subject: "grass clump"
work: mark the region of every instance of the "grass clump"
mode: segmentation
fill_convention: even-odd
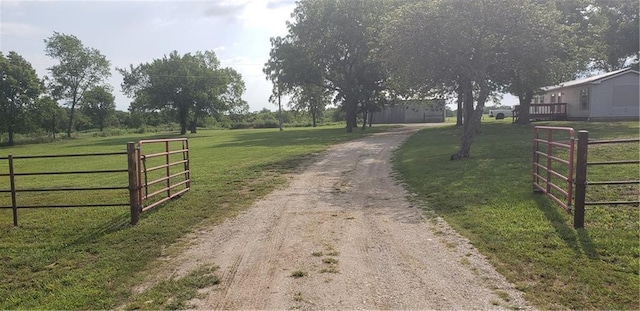
[[[591,139],[635,138],[639,136],[639,122],[550,122],[524,126],[493,121],[482,125],[482,133],[477,136],[471,151],[472,158],[461,161],[449,161],[449,156],[457,151],[461,130],[453,126],[426,129],[413,136],[395,153],[395,165],[403,180],[431,210],[444,218],[450,225],[467,238],[512,282],[522,291],[530,302],[543,309],[637,309],[640,304],[640,273],[640,245],[637,240],[640,233],[640,209],[632,206],[600,206],[586,207],[585,229],[574,230],[572,226],[572,217],[549,199],[532,191],[532,134],[534,125],[566,126],[589,130]],[[592,174],[590,178],[602,180],[632,177],[638,178],[638,165],[624,169]],[[639,149],[636,143],[621,149],[614,149],[604,153],[624,159],[638,159]],[[591,190],[596,186],[587,189],[587,195],[599,195]],[[639,189],[627,190],[637,197]],[[617,196],[619,191],[606,194]]]
[[[130,310],[171,310],[191,308],[194,307],[187,302],[199,296],[197,290],[216,285],[219,283],[219,279],[214,273],[217,268],[212,266],[203,266],[182,278],[164,281],[135,297],[134,301],[126,305],[125,309]]]
[[[305,271],[301,270],[296,270],[291,273],[291,277],[298,278],[300,278],[308,275],[309,274]]]

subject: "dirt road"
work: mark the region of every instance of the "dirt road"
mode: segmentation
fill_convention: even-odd
[[[319,160],[295,177],[286,189],[275,191],[236,218],[197,234],[190,249],[169,260],[175,265],[171,275],[183,275],[204,264],[217,264],[221,283],[202,292],[205,298],[193,301],[197,309],[484,309],[529,308],[516,290],[484,260],[472,246],[437,218],[425,220],[420,211],[407,200],[408,193],[393,179],[390,158],[394,150],[419,127],[407,127],[335,146],[320,156]]]

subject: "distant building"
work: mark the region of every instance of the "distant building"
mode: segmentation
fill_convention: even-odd
[[[406,123],[439,123],[445,121],[445,100],[405,100],[394,104],[385,105],[380,111],[372,113],[371,120],[371,124],[383,124]]]
[[[636,120],[640,118],[640,83],[639,72],[631,67],[582,79],[565,82],[558,85],[543,88],[545,94],[534,97],[530,111],[534,119],[536,104],[541,109],[548,105],[566,105],[566,119],[573,120],[604,120],[613,119],[617,120],[630,119]]]

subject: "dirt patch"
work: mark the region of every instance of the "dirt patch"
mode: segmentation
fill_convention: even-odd
[[[183,276],[203,265],[219,265],[220,284],[202,291],[201,299],[192,301],[194,309],[493,309],[530,308],[517,290],[495,271],[470,243],[448,227],[443,220],[431,216],[426,222],[421,212],[407,200],[408,193],[392,176],[391,154],[400,144],[421,127],[405,127],[332,147],[293,179],[287,188],[273,192],[234,219],[227,220],[223,224],[194,233],[186,251],[165,259],[164,270],[138,290],[166,278]]]

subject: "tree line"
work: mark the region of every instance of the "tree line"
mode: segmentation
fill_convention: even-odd
[[[6,54],[0,53],[1,78],[0,83],[0,134],[6,133],[8,145],[13,145],[15,133],[30,133],[44,131],[54,135],[63,128],[69,138],[73,132],[95,127],[102,131],[105,127],[115,125],[138,127],[144,124],[157,125],[161,123],[178,122],[182,135],[189,129],[195,133],[197,125],[208,116],[225,115],[247,115],[249,106],[242,98],[245,88],[241,75],[232,68],[223,68],[213,51],[198,52],[180,55],[176,50],[159,59],[126,68],[115,68],[123,76],[122,91],[134,99],[128,112],[116,111],[113,87],[105,82],[111,74],[110,61],[95,48],[86,47],[76,36],[56,32],[44,41],[46,55],[56,60],[57,64],[47,69],[48,75],[40,80],[31,64],[13,50]]]
[[[344,117],[348,133],[357,127],[360,120],[365,127],[368,115],[385,105],[408,99],[446,98],[457,103],[457,124],[463,128],[460,148],[451,159],[469,158],[472,141],[479,130],[481,116],[486,102],[502,93],[510,93],[518,97],[521,106],[527,107],[541,87],[572,79],[593,70],[610,71],[638,63],[638,2],[634,0],[303,0],[297,1],[286,36],[271,38],[271,52],[262,72],[274,84],[270,102],[279,103],[282,96],[287,96],[290,110],[308,113],[313,126],[322,118],[329,104],[339,107],[329,113],[334,121]],[[177,122],[182,135],[206,123],[235,123],[241,127],[251,120],[272,126],[268,112],[249,113],[247,104],[242,98],[246,88],[241,75],[231,67],[223,68],[213,51],[180,54],[176,51],[148,62],[115,69],[124,77],[120,90],[133,99],[127,112],[116,112],[112,87],[105,82],[111,74],[110,63],[98,50],[84,46],[76,36],[54,32],[45,42],[45,54],[59,63],[47,69],[49,74],[40,80],[29,62],[16,53],[0,54],[0,133],[8,134],[8,144],[14,144],[14,134],[44,131],[54,134],[64,127],[66,135],[89,127],[101,129],[117,124],[131,127]],[[286,110],[279,118],[292,116]],[[529,122],[524,115],[520,122]]]
[[[345,112],[348,132],[357,126],[358,115],[365,116],[385,104],[403,99],[452,98],[458,105],[457,124],[463,127],[459,151],[450,158],[461,159],[469,157],[474,136],[479,130],[482,113],[487,100],[501,93],[509,93],[518,97],[523,113],[527,113],[532,99],[543,87],[572,79],[593,70],[611,71],[638,63],[638,0],[425,0],[417,1],[395,0],[311,0],[297,2],[286,36],[272,38],[270,58],[263,70],[273,85],[272,100],[284,94],[303,99],[293,103],[314,109],[316,105],[333,101]],[[525,114],[519,121],[530,122]]]

